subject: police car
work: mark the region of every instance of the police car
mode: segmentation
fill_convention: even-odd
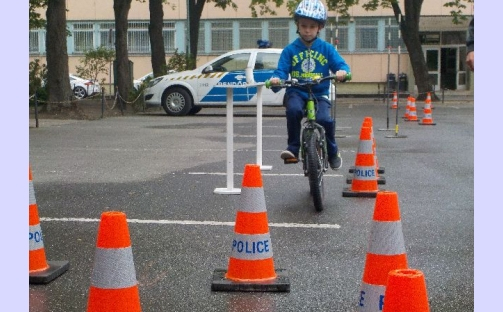
[[[282,49],[266,48],[268,49],[246,49],[230,51],[193,70],[173,73],[155,78],[150,81],[144,91],[145,104],[149,107],[154,106],[162,106],[167,114],[173,116],[181,116],[197,113],[201,107],[216,105],[226,105],[226,85],[246,86],[246,68],[253,68],[254,81],[258,83],[263,82],[271,77],[277,66]],[[233,88],[233,105],[255,105],[257,101],[257,87]],[[277,93],[263,87],[262,92],[263,105],[282,105],[284,89]]]

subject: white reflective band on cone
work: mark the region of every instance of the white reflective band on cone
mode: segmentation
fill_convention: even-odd
[[[380,222],[374,221],[371,229],[372,237],[369,244],[368,252],[373,254],[386,255],[396,255],[405,254],[406,252],[405,248],[401,222],[400,221],[388,222]],[[379,239],[372,239],[377,238]]]
[[[373,154],[373,141],[371,140],[360,140],[359,146],[358,149],[358,154]]]
[[[34,190],[33,181],[29,181],[29,205],[36,204],[35,192]]]
[[[44,248],[43,240],[42,236],[42,232],[40,224],[36,224],[38,225],[29,226],[29,250],[31,251],[40,249]]]
[[[133,260],[132,247],[114,249],[110,248],[98,248],[96,250],[94,262],[94,268],[91,279],[92,286],[105,289],[115,289],[132,287],[136,285],[137,283]]]
[[[382,311],[383,307],[384,300],[385,286],[379,285],[374,285],[363,283],[361,288],[359,304],[359,312],[371,312]]]
[[[251,212],[255,213],[262,212],[266,212],[266,208],[265,197],[264,192],[262,187],[243,187],[241,190],[241,200],[240,204],[244,207],[239,207],[239,211],[246,212]]]

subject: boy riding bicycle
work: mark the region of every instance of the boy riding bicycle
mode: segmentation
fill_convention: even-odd
[[[285,47],[279,59],[278,66],[270,80],[273,92],[278,92],[280,88],[274,88],[274,85],[279,85],[281,81],[289,78],[301,81],[318,76],[323,77],[328,76],[331,72],[335,73],[338,81],[344,81],[346,73],[350,71],[349,67],[333,46],[318,37],[319,32],[324,26],[327,19],[327,15],[324,5],[318,0],[302,0],[295,10],[294,18],[299,36],[296,40]],[[299,157],[301,124],[304,114],[304,108],[308,95],[304,89],[293,86],[287,88],[283,102],[286,109],[288,140],[288,147],[280,155],[283,160]],[[317,108],[315,121],[325,128],[327,144],[327,150],[330,167],[335,170],[342,166],[342,159],[335,138],[335,121],[330,115],[331,104],[329,98],[330,81],[327,80],[312,88],[316,99]]]

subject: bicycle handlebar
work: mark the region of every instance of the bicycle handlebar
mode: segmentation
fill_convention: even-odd
[[[283,88],[289,87],[292,86],[312,86],[320,83],[326,80],[333,80],[338,78],[334,75],[330,75],[324,77],[316,76],[310,79],[300,82],[297,79],[285,80],[280,81],[280,84],[274,85],[271,84],[270,80],[266,80],[265,83],[266,88],[276,87]],[[347,72],[345,76],[343,81],[341,82],[349,81],[353,78],[351,72]]]

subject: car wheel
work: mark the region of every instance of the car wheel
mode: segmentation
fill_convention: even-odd
[[[167,114],[171,116],[183,116],[187,115],[192,108],[192,99],[188,92],[184,88],[175,87],[166,90],[163,95],[162,100],[162,106]]]
[[[78,86],[74,88],[73,91],[74,96],[78,99],[82,99],[86,97],[87,95],[86,90],[82,87]]]

